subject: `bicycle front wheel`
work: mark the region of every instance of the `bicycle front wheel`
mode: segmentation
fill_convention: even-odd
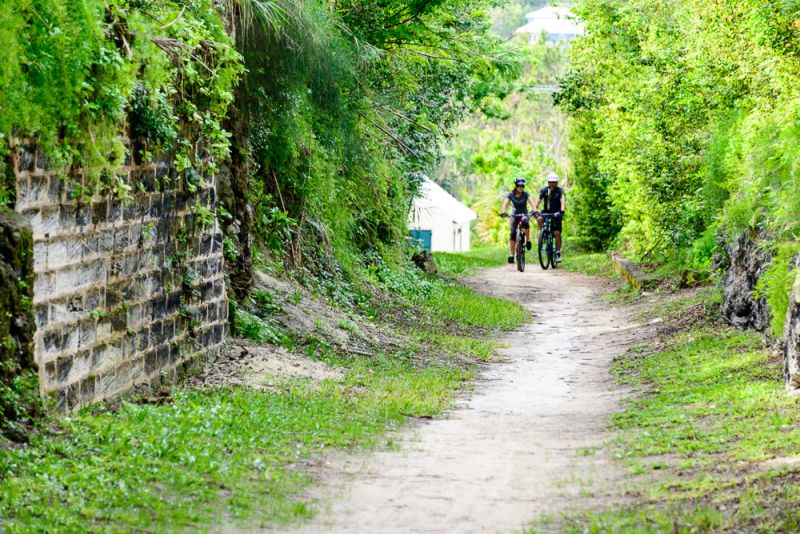
[[[546,251],[547,261],[552,268],[556,269],[555,258],[555,253],[553,240],[552,235],[548,235],[546,247]]]
[[[537,249],[538,253],[539,263],[543,270],[547,270],[549,266],[548,263],[545,250],[546,242],[545,231],[543,230],[539,236]]]
[[[525,268],[525,234],[518,231],[517,239],[516,258],[517,268],[519,272],[524,272]]]

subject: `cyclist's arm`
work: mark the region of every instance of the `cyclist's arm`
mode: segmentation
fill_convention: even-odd
[[[532,211],[536,211],[536,207],[534,205],[533,199],[534,198],[530,197],[528,198],[528,202],[532,209]]]
[[[534,206],[534,211],[538,211],[540,205],[542,201],[542,199],[543,198],[539,197],[536,202]]]
[[[565,210],[566,200],[564,195],[562,193],[560,201],[561,203],[561,211],[564,212]]]
[[[502,213],[506,213],[507,211],[508,205],[510,201],[508,198],[505,198],[502,205],[501,212]]]

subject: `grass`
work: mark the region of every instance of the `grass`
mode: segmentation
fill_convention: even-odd
[[[447,276],[461,276],[473,274],[482,268],[487,268],[498,267],[504,265],[508,254],[507,247],[491,246],[484,246],[464,253],[451,253],[435,252],[434,255],[435,262],[439,270],[440,274]]]
[[[612,262],[607,253],[594,253],[571,249],[565,246],[561,267],[570,272],[580,272],[588,275],[601,276],[617,276]]]
[[[800,525],[796,504],[800,498],[800,474],[795,467],[766,466],[767,459],[800,457],[800,398],[788,396],[783,389],[782,362],[768,351],[760,334],[735,330],[708,323],[700,314],[688,321],[695,325],[654,344],[637,346],[617,361],[613,370],[619,379],[639,390],[638,396],[612,421],[616,437],[611,446],[615,456],[629,465],[632,475],[651,477],[658,471],[657,483],[646,483],[636,503],[625,508],[568,516],[564,530],[571,532],[688,532],[714,530],[781,532],[796,531]],[[658,303],[648,314],[682,316],[719,298],[716,289],[707,288],[681,299]]]
[[[420,331],[411,333],[413,338],[429,343],[440,349],[453,354],[465,356],[482,362],[486,362],[490,361],[494,358],[496,351],[500,346],[496,341],[448,334],[441,332]]]
[[[469,288],[458,284],[442,283],[435,292],[431,293],[424,301],[425,306],[442,318],[453,323],[460,323],[467,326],[508,329],[516,327],[528,321],[530,316],[526,309],[520,304],[503,299],[485,296],[477,293]]]
[[[347,369],[344,381],[326,381],[312,388],[299,381],[286,382],[279,391],[257,391],[246,389],[174,390],[172,403],[157,406],[125,403],[116,412],[84,412],[58,421],[58,433],[39,433],[27,448],[0,450],[0,511],[4,531],[55,530],[136,530],[157,528],[172,531],[225,521],[240,522],[257,515],[265,523],[300,521],[314,513],[301,491],[310,481],[300,466],[326,449],[375,445],[388,425],[400,424],[405,417],[433,417],[449,406],[460,387],[473,375],[467,368],[436,363],[419,370],[409,358],[397,355],[368,358],[343,358],[323,353],[318,356]]]
[[[291,344],[307,351],[307,355],[343,370],[344,378],[312,384],[296,380],[283,382],[279,388],[267,392],[235,387],[209,390],[174,389],[167,404],[124,403],[113,411],[100,404],[68,417],[53,416],[47,427],[33,434],[31,443],[23,447],[0,446],[0,519],[3,532],[52,531],[179,531],[204,529],[213,524],[255,528],[303,521],[316,512],[304,492],[311,482],[308,466],[328,450],[381,445],[387,429],[401,425],[408,417],[434,417],[442,413],[473,376],[473,367],[466,360],[490,360],[498,344],[481,338],[485,333],[515,327],[529,319],[527,312],[518,304],[477,294],[468,288],[410,271],[375,271],[374,277],[410,315],[426,319],[415,321],[412,329],[393,323],[388,328],[411,330],[409,345],[400,351],[363,356],[337,353],[323,343],[297,339]],[[280,312],[267,296],[255,296],[247,308],[234,308],[236,325],[241,334],[261,341],[284,344],[288,337],[277,328],[274,315]],[[348,331],[359,327],[355,322],[340,320],[337,326]]]

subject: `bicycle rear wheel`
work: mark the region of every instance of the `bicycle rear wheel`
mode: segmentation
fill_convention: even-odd
[[[544,248],[546,243],[545,231],[543,229],[539,236],[537,249],[538,253],[539,263],[543,270],[547,270],[549,266]]]
[[[516,258],[517,268],[519,272],[524,272],[525,268],[525,234],[517,230],[517,237]]]

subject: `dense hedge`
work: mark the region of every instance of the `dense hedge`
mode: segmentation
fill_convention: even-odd
[[[571,115],[571,136],[575,174],[578,218],[585,244],[597,249],[615,243],[640,258],[667,261],[681,268],[690,278],[708,276],[717,232],[729,241],[745,232],[769,236],[776,255],[771,273],[762,283],[778,324],[782,320],[791,279],[787,260],[798,251],[798,224],[800,220],[800,178],[797,155],[800,145],[800,86],[796,83],[800,72],[800,2],[736,1],[582,0],[574,9],[587,23],[587,33],[573,44],[571,72],[562,78],[558,102]],[[602,220],[621,221],[621,230],[610,235]]]

